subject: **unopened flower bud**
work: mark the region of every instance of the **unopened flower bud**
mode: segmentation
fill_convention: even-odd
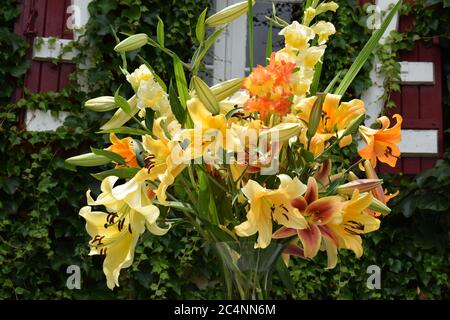
[[[218,12],[206,19],[205,24],[209,27],[216,27],[230,22],[236,19],[248,11],[248,1],[244,1],[229,6]],[[254,6],[255,1],[251,2]]]
[[[382,181],[381,179],[358,179],[345,184],[340,186],[336,189],[339,194],[351,195],[352,194],[354,190],[359,190],[360,193],[367,192],[371,191],[372,190],[378,186],[381,185]]]
[[[115,104],[114,97],[110,96],[103,96],[92,99],[91,99],[85,102],[85,107],[93,111],[100,112],[104,112],[117,108],[117,105]]]
[[[141,34],[136,34],[129,37],[117,44],[114,49],[117,52],[126,52],[136,50],[142,47],[148,43],[148,36],[144,33],[139,33]]]

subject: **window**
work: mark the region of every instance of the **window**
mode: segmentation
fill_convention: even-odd
[[[206,67],[204,75],[209,84],[214,84],[231,78],[242,77],[248,74],[249,66],[248,32],[247,17],[248,16],[244,15],[230,24],[216,43],[210,55],[205,59]],[[279,1],[275,0],[258,0],[253,8],[254,22],[254,65],[258,64],[265,65],[265,57],[267,37],[268,22],[265,16],[270,16],[272,13],[272,3],[274,3],[277,11],[278,16],[286,21],[290,22],[293,11],[302,0]],[[211,12],[216,12],[226,7],[243,0],[213,0],[211,4]],[[281,28],[273,26],[273,50],[279,50],[283,44],[283,38],[277,35]]]

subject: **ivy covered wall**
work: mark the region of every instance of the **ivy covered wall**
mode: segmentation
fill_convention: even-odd
[[[175,229],[161,239],[145,235],[136,253],[135,264],[121,274],[121,287],[112,292],[107,289],[101,267],[102,257],[89,257],[84,220],[78,217],[78,209],[85,204],[85,189],[98,187],[88,170],[67,168],[63,162],[66,157],[87,151],[89,145],[101,147],[106,140],[98,141],[94,133],[102,121],[101,114],[92,113],[81,107],[86,99],[113,92],[118,86],[120,58],[112,49],[116,42],[113,34],[143,32],[155,34],[158,14],[166,24],[166,46],[175,50],[187,62],[196,43],[192,40],[196,19],[209,1],[179,0],[175,1],[125,0],[94,0],[89,7],[91,16],[83,42],[77,45],[81,53],[77,60],[91,62],[85,73],[91,92],[81,92],[75,83],[59,93],[29,94],[16,103],[10,103],[10,97],[16,86],[20,86],[28,65],[26,57],[27,43],[12,32],[14,19],[20,14],[17,0],[7,0],[0,16],[0,181],[0,298],[15,299],[48,299],[71,298],[99,299],[118,298],[128,299],[179,298],[220,298],[222,294],[214,260],[194,230],[182,231]],[[449,229],[450,159],[448,155],[436,168],[417,177],[387,177],[391,189],[401,188],[401,195],[396,200],[394,212],[383,220],[381,231],[368,237],[365,256],[358,261],[352,254],[342,254],[341,262],[335,270],[324,270],[323,255],[313,262],[298,260],[291,267],[294,284],[290,291],[276,278],[274,282],[274,297],[350,299],[355,298],[449,298]],[[353,1],[338,1],[341,6],[335,21],[341,33],[329,48],[324,72],[349,67],[352,55],[360,49],[369,36],[364,30],[364,11]],[[18,128],[19,112],[23,110],[43,109],[57,112],[65,109],[71,113],[63,125],[54,132],[28,132]],[[449,18],[449,8],[444,9],[442,1],[436,1],[439,11],[420,6],[417,21],[439,21],[419,31],[424,38],[438,35],[444,40],[449,38],[444,32]],[[167,68],[163,54],[147,46],[142,53],[165,80],[170,78],[171,68]],[[369,290],[366,286],[366,268],[374,263],[382,268],[382,290]],[[67,267],[74,264],[81,266],[82,290],[66,289]],[[369,63],[363,70],[352,90],[358,94],[370,84],[368,75]],[[134,53],[128,56],[130,70],[141,63]],[[338,156],[351,156],[355,151],[354,144]],[[450,84],[448,60],[445,84]]]

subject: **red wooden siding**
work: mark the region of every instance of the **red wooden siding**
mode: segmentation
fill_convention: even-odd
[[[430,129],[439,130],[438,138],[439,156],[442,156],[444,147],[443,134],[442,82],[441,76],[441,55],[440,48],[438,43],[434,43],[430,46],[426,47],[422,41],[416,41],[413,51],[401,52],[400,61],[412,61],[433,62],[435,74],[435,85],[402,85],[401,92],[393,94],[393,99],[396,103],[397,107],[388,111],[389,116],[395,113],[401,114],[404,118],[403,129]],[[416,174],[433,167],[438,157],[401,157],[398,162],[396,167],[392,168],[386,165],[380,165],[381,172],[412,174]],[[400,20],[400,32],[412,29],[412,17],[408,16],[403,16]]]
[[[396,113],[400,114],[404,117],[403,129],[430,129],[439,130],[438,137],[439,157],[441,157],[444,151],[444,147],[442,93],[442,74],[441,55],[439,43],[435,43],[430,47],[426,47],[422,41],[416,42],[412,51],[406,52],[402,52],[400,56],[400,61],[430,62],[434,62],[435,80],[435,85],[401,85],[401,92],[392,94],[392,99],[396,102],[397,107],[387,111],[387,115],[391,116]],[[379,165],[378,171],[382,172],[393,173],[416,174],[433,167],[438,157],[408,157],[404,156],[399,159],[395,168],[389,166],[384,164]],[[405,31],[413,28],[413,20],[411,16],[401,16],[399,26],[400,31]],[[374,3],[374,0],[359,0],[359,4],[370,3]]]
[[[32,43],[35,37],[52,37],[68,39],[72,39],[73,35],[71,31],[67,29],[66,25],[67,17],[66,8],[71,4],[71,0],[21,0],[21,17],[16,21],[15,28],[15,32],[26,37],[30,40],[30,51],[29,55],[31,60],[32,55]],[[61,91],[69,82],[69,75],[74,69],[75,65],[65,63],[56,65],[51,62],[31,61],[30,68],[25,76],[24,83],[24,87],[33,92]],[[18,89],[15,96],[16,100],[23,95],[23,89]],[[35,9],[34,23],[30,16],[33,12]],[[35,31],[31,33],[28,31]]]

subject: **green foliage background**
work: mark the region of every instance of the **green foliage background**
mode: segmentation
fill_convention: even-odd
[[[178,228],[161,238],[153,237],[148,233],[139,241],[134,266],[122,272],[119,289],[112,292],[107,289],[101,267],[101,257],[89,257],[83,219],[78,217],[78,209],[85,204],[85,192],[87,188],[98,191],[98,184],[85,169],[71,171],[63,165],[65,158],[88,150],[89,146],[102,146],[107,136],[100,139],[94,133],[103,120],[102,115],[86,111],[81,105],[88,98],[113,92],[123,80],[117,70],[122,60],[112,49],[115,44],[111,29],[117,32],[144,32],[155,34],[158,14],[166,24],[166,46],[175,50],[183,61],[188,61],[195,45],[191,40],[197,17],[208,1],[181,0],[163,1],[133,0],[94,0],[89,7],[91,17],[86,30],[85,42],[77,45],[82,53],[77,59],[92,62],[84,73],[91,85],[89,94],[81,92],[75,84],[58,93],[34,94],[26,93],[25,98],[16,103],[9,103],[9,98],[17,86],[22,86],[22,78],[28,66],[26,57],[27,43],[11,32],[14,20],[20,13],[17,0],[7,0],[0,14],[0,170],[0,295],[1,299],[97,299],[222,298],[220,281],[215,259],[193,229]],[[386,178],[391,189],[401,188],[401,195],[395,201],[394,212],[383,220],[381,231],[365,237],[365,256],[358,261],[350,252],[341,252],[341,261],[335,270],[325,270],[324,254],[312,262],[294,260],[291,270],[295,285],[295,292],[287,292],[275,274],[273,292],[274,298],[323,299],[351,299],[392,298],[413,299],[449,299],[449,243],[448,222],[450,186],[450,157],[448,154],[435,168],[414,178],[399,176]],[[325,84],[334,71],[349,67],[354,56],[370,36],[363,28],[365,23],[363,10],[356,6],[356,1],[338,1],[341,6],[335,21],[340,33],[333,41],[324,64]],[[19,112],[36,109],[58,111],[66,110],[72,113],[56,132],[28,132],[18,128]],[[439,10],[422,9],[421,16],[438,23],[422,25],[421,36],[437,35],[448,20],[448,8],[444,10],[440,1],[436,1]],[[143,54],[166,81],[172,75],[164,56],[153,48],[147,46]],[[73,264],[80,265],[82,272],[82,290],[68,290],[65,284],[67,267]],[[366,268],[374,263],[382,268],[382,290],[369,290],[366,286]],[[351,89],[356,95],[369,86],[370,63],[364,69]],[[139,65],[138,57],[129,53],[130,69]],[[343,150],[342,156],[350,157],[355,151],[355,145]],[[447,60],[445,84],[450,84],[449,65]]]

